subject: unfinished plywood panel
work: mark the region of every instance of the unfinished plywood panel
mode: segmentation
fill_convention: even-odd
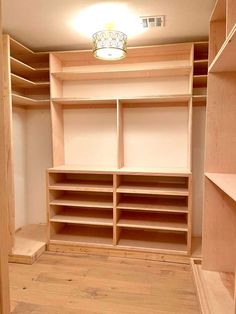
[[[12,253],[9,257],[9,261],[13,263],[32,264],[36,261],[39,256],[46,250],[46,225],[37,225],[29,224],[21,228],[16,232],[15,241],[15,245]]]
[[[116,160],[117,156],[116,151],[117,147],[116,146],[116,109],[76,109],[64,110],[64,130],[65,152],[65,164],[75,164],[83,166],[116,166]]]
[[[203,268],[207,270],[212,270],[228,272],[234,272],[236,263],[236,227],[235,229],[236,221],[236,203],[212,182],[206,178],[205,181],[205,195],[203,229]]]
[[[153,168],[157,167],[164,168],[188,168],[188,107],[168,107],[138,108],[124,108],[124,165],[128,167],[136,167]]]
[[[205,172],[236,173],[236,162],[235,164],[236,156],[236,136],[235,138],[236,130],[235,118],[236,110],[235,104],[236,98],[236,92],[235,88],[236,80],[236,74],[232,72],[230,73],[209,74],[208,98],[207,117],[206,151]]]
[[[0,183],[1,187],[0,192],[0,244],[1,242],[0,251],[0,314],[6,314],[10,313],[9,281],[8,264],[8,257],[9,248],[7,240],[9,238],[8,221],[9,218],[8,213],[8,200],[7,196],[8,188],[8,180],[7,165],[9,158],[8,144],[6,141],[8,138],[8,131],[9,125],[5,122],[9,120],[5,110],[3,102],[3,82],[4,78],[3,75],[3,71],[1,71],[0,76]],[[2,70],[3,64],[3,58],[2,35],[2,13],[1,0],[0,1],[0,66]]]
[[[201,265],[201,261],[196,259],[192,259],[191,263],[197,292],[202,313],[207,314],[220,314],[224,313],[235,314],[234,299],[234,287],[235,277],[234,273],[230,273],[211,271],[204,270]]]
[[[193,129],[192,131],[193,135],[192,142],[193,140],[192,147],[192,156],[193,178],[193,220],[192,218],[193,224],[193,236],[201,236],[202,232],[202,224],[203,202],[204,178],[204,160],[205,152],[204,154],[205,148],[205,129],[206,111],[206,107],[202,106],[193,106]]]

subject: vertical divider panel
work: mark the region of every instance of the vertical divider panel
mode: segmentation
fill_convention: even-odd
[[[52,132],[52,137],[53,157],[53,165],[54,167],[62,165],[65,163],[64,152],[64,128],[63,113],[63,109],[62,105],[61,105],[51,102],[51,112]]]
[[[60,60],[52,54],[50,54],[50,90],[51,98],[59,98],[63,96],[63,85],[62,81],[59,80],[54,77],[52,73],[54,72],[58,72],[62,71],[62,64]]]
[[[235,0],[227,0],[226,9],[226,32],[227,36],[229,35],[236,22],[236,4]]]
[[[191,250],[192,234],[192,175],[189,175],[188,180],[188,192],[189,190],[188,199],[188,216],[187,221],[188,225],[187,242],[187,250],[189,255],[191,254]]]
[[[5,122],[6,127],[5,128],[5,135],[6,143],[5,143],[7,151],[8,156],[7,157],[8,162],[7,163],[7,187],[8,209],[8,215],[9,219],[8,223],[9,241],[9,253],[11,253],[14,246],[15,240],[15,202],[14,179],[13,156],[13,148],[12,125],[12,105],[11,76],[10,53],[10,39],[9,35],[3,35],[3,74],[4,78],[3,85],[3,103]]]
[[[118,169],[123,167],[124,165],[124,138],[123,121],[124,117],[123,106],[120,100],[117,100],[117,165]]]
[[[47,244],[51,243],[50,242],[50,220],[51,214],[50,201],[50,197],[49,193],[50,193],[49,187],[50,183],[50,174],[47,170],[46,172],[46,198],[47,206],[46,204],[47,212]]]
[[[113,245],[117,245],[119,238],[119,227],[117,227],[117,223],[119,218],[119,214],[120,210],[116,208],[119,202],[119,195],[117,192],[117,186],[118,188],[120,178],[119,175],[115,174],[113,176]]]

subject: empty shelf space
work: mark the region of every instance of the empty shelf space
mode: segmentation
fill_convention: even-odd
[[[187,203],[185,198],[179,198],[181,199],[173,198],[174,199],[168,198],[145,197],[134,195],[136,196],[129,196],[125,195],[125,196],[122,195],[117,207],[119,209],[136,210],[152,212],[159,212],[182,213],[188,213],[188,208],[186,203]]]
[[[60,211],[50,219],[51,222],[66,223],[76,224],[93,225],[109,226],[113,226],[113,215],[112,210],[93,209],[89,208],[80,208],[79,210],[74,208],[70,208]]]
[[[232,273],[228,273],[212,271],[209,271],[202,269],[201,261],[197,259],[191,260],[193,273],[198,295],[201,307],[202,313],[235,313],[234,298],[235,275]]]
[[[210,180],[219,188],[230,197],[235,201],[236,201],[236,174],[232,174],[216,173],[205,173],[206,177]]]
[[[112,195],[111,196],[97,195],[92,195],[66,194],[55,199],[50,202],[50,205],[56,205],[78,207],[86,207],[105,208],[113,208],[113,204]]]
[[[185,214],[160,214],[154,213],[128,212],[122,210],[121,215],[120,213],[120,218],[117,223],[118,227],[141,228],[142,229],[165,230],[170,231],[178,231],[187,232],[188,228],[187,227],[187,220]]]
[[[51,243],[59,242],[62,243],[71,243],[84,244],[105,245],[112,245],[113,241],[113,232],[112,228],[108,227],[104,228],[105,227],[83,226],[79,226],[67,224],[62,224],[61,228],[58,229],[55,233],[51,235]],[[51,232],[52,234],[53,227],[51,224]]]
[[[124,175],[120,177],[120,183],[117,188],[117,192],[120,193],[143,194],[161,195],[186,196],[188,195],[188,187],[187,178],[181,177],[175,177],[153,176],[134,176]]]
[[[186,235],[183,233],[171,233],[165,232],[137,230],[121,229],[120,236],[118,243],[118,247],[126,247],[134,249],[143,249],[150,250],[165,251],[171,253],[183,254],[187,254],[187,248]]]
[[[13,106],[50,106],[50,100],[48,99],[34,99],[27,97],[15,94],[12,94],[12,102]]]
[[[194,75],[193,78],[193,87],[196,88],[206,87],[207,85],[207,75]]]
[[[113,192],[113,179],[112,175],[108,175],[86,174],[80,174],[60,173],[50,173],[49,176],[49,189],[54,190],[80,191],[97,192]]]
[[[194,58],[195,62],[197,60],[204,60],[208,59],[208,49],[209,43],[207,42],[196,42],[198,43],[194,43]]]
[[[50,85],[48,81],[44,82],[41,81],[35,82],[32,81],[19,76],[14,74],[11,74],[11,77],[12,85],[16,87],[23,88],[38,89],[43,88],[51,86]]]
[[[212,62],[209,68],[209,72],[225,72],[229,71],[231,72],[236,71],[235,51],[236,49],[236,25],[235,25],[220,49],[215,58]]]
[[[184,196],[188,196],[189,192],[188,193],[188,188],[184,187],[180,187],[179,184],[171,184],[173,185],[167,184],[159,184],[143,183],[137,183],[134,182],[130,183],[123,183],[117,188],[117,192],[120,193],[144,194],[163,195],[173,195]]]
[[[158,65],[152,64],[148,64],[142,68],[130,69],[118,69],[120,70],[109,69],[105,71],[101,71],[101,69],[93,69],[89,71],[88,69],[75,72],[67,71],[55,72],[51,74],[58,79],[63,81],[70,80],[101,80],[122,79],[138,78],[136,77],[142,78],[146,78],[162,76],[186,76],[190,74],[191,70],[191,66],[182,65],[165,67]]]

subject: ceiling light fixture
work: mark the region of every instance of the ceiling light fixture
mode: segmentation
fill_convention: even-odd
[[[96,32],[93,36],[93,53],[96,58],[104,60],[117,60],[121,59],[125,57],[127,52],[127,35],[120,31],[112,30],[104,30]]]

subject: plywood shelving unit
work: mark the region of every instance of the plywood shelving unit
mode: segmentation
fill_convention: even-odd
[[[116,62],[106,62],[95,59],[89,51],[56,52],[50,54],[50,65],[51,107],[54,167],[48,170],[48,207],[49,241],[48,249],[61,250],[63,245],[72,251],[75,246],[108,247],[115,249],[158,252],[182,255],[190,254],[191,246],[191,131],[192,107],[193,43],[172,45],[130,48],[126,59]]]
[[[235,88],[236,84],[235,61],[236,47],[234,43],[234,37],[236,18],[236,5],[234,1],[217,0],[210,22],[209,62],[208,85],[207,120],[206,135],[205,176],[204,210],[203,225],[203,252],[202,265],[198,264],[193,266],[194,272],[202,307],[203,313],[219,313],[226,312],[230,314],[236,313],[235,298],[236,237],[236,205],[235,201],[236,179],[236,126],[235,122],[236,110],[235,104],[236,98]]]
[[[9,144],[8,179],[9,226],[10,242],[9,252],[11,262],[33,263],[38,256],[46,249],[45,234],[45,227],[31,224],[20,225],[16,222],[19,215],[17,208],[23,208],[26,212],[27,201],[23,201],[23,197],[29,197],[24,194],[26,187],[26,181],[30,175],[25,171],[27,161],[23,166],[23,161],[29,150],[34,148],[25,147],[26,141],[26,115],[30,114],[28,109],[38,109],[45,108],[50,109],[49,54],[50,53],[35,53],[20,43],[13,39],[8,35],[3,35],[4,57],[4,105],[7,115],[6,122],[9,128],[6,140]],[[35,167],[42,168],[35,159]],[[14,140],[14,135],[18,129],[17,140]],[[38,178],[34,178],[35,185],[37,185]],[[19,167],[18,159],[22,165]],[[21,216],[25,215],[22,211]],[[38,143],[39,147],[42,144]],[[22,201],[22,204],[17,203]]]
[[[196,106],[204,106],[206,105],[207,95],[207,86],[208,64],[208,42],[196,42],[198,43],[194,43],[194,66],[193,87],[193,105]]]

